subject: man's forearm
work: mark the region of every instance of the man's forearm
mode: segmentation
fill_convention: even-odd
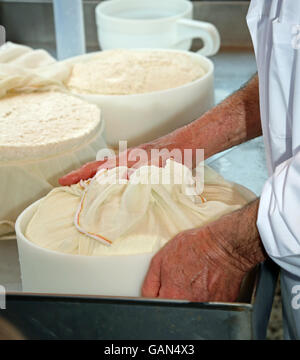
[[[205,159],[219,152],[261,135],[261,130],[259,100],[258,79],[256,75],[245,87],[239,90],[221,103],[190,124],[174,131],[171,133],[150,143],[143,147],[155,148],[180,149],[182,150],[187,148],[194,149],[205,149]]]
[[[204,149],[204,156],[207,158],[219,152],[261,135],[258,81],[257,75],[244,87],[218,105],[190,124],[176,130],[169,134],[136,147],[147,151],[150,161],[152,162],[151,150],[155,149],[157,150],[166,149],[170,151],[176,149],[180,150],[181,157],[185,149],[193,149],[193,154],[192,159],[184,159],[184,163],[189,166],[195,167],[197,158],[196,153],[196,149]],[[60,185],[69,185],[77,182],[82,179],[87,179],[95,175],[100,166],[108,166],[107,162],[96,161],[86,165],[82,168],[60,179]],[[112,167],[124,160],[129,167],[136,165],[137,161],[135,155],[131,161],[128,156],[132,150],[131,148],[129,151],[118,157],[117,162],[112,161]],[[154,164],[162,164],[157,158]],[[182,158],[177,160],[182,161]]]

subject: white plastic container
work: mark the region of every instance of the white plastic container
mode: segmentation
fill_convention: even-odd
[[[43,293],[78,294],[110,295],[113,296],[140,296],[142,283],[148,269],[153,253],[149,253],[127,256],[88,256],[64,254],[39,247],[30,241],[23,235],[29,221],[33,215],[38,205],[39,200],[27,208],[18,218],[16,224],[16,231],[22,280],[22,288],[24,292]]]
[[[198,61],[204,69],[206,73],[203,77],[179,87],[155,92],[132,95],[101,95],[79,94],[80,97],[98,105],[101,109],[101,112],[106,125],[105,132],[105,137],[108,145],[116,149],[120,140],[128,140],[128,146],[135,146],[162,136],[174,130],[191,122],[199,117],[214,105],[214,66],[211,60],[199,54],[180,50],[160,50],[165,51],[176,53],[183,53],[192,57]],[[78,62],[85,62],[91,60],[98,52],[76,57],[66,60],[67,64],[74,64]],[[152,51],[156,49],[138,49],[145,51]]]
[[[16,230],[22,281],[23,292],[42,293],[73,294],[84,294],[137,297],[141,296],[141,290],[143,282],[148,270],[151,259],[155,253],[148,253],[133,255],[105,256],[88,256],[65,254],[40,247],[28,240],[24,235],[27,225],[37,208],[39,200],[27,208],[23,212],[18,218],[16,224]],[[238,184],[235,184],[236,190],[240,192],[248,202],[252,201],[257,197],[251,191]]]

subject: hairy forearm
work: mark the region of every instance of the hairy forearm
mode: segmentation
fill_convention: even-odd
[[[267,256],[260,238],[256,223],[259,204],[259,198],[241,209],[223,217],[209,226],[213,235],[218,240],[221,247],[229,254],[230,254],[234,265],[244,271],[248,271],[257,264],[265,260]]]
[[[258,78],[256,75],[245,87],[239,90],[221,103],[206,113],[201,117],[188,125],[178,129],[169,134],[150,143],[142,145],[143,148],[167,148],[168,150],[177,149],[205,149],[205,159],[219,152],[261,135],[261,130],[259,101]]]
[[[188,159],[184,159],[184,164],[188,166],[195,167],[196,161],[201,159],[197,159],[196,149],[204,149],[204,156],[207,158],[219,152],[257,136],[261,135],[258,82],[258,77],[256,76],[244,87],[218,105],[190,124],[176,130],[169,134],[157,139],[139,146],[135,149],[142,149],[147,151],[148,159],[152,162],[152,150],[157,150],[166,149],[170,151],[178,149],[180,154],[178,159],[175,155],[174,159],[179,162],[183,160],[182,154],[185,149],[191,149],[193,156]],[[108,167],[108,162],[97,161],[86,165],[77,171],[71,173],[60,179],[60,185],[69,185],[77,182],[82,179],[87,179],[95,175],[100,166]],[[134,150],[130,148],[129,152],[125,152],[115,161],[111,161],[111,167],[118,165],[124,160],[129,167],[135,166],[139,157],[132,154],[132,159],[129,159],[129,155]],[[162,165],[163,161],[155,159],[153,163]]]

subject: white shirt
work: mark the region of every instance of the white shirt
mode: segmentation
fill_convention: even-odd
[[[290,0],[252,0],[247,18],[253,41],[257,61],[260,89],[261,117],[269,171],[271,176],[267,182],[262,193],[258,219],[258,226],[263,242],[268,253],[280,266],[296,275],[300,276],[300,54],[299,50],[295,49],[297,37],[295,33],[297,24],[300,24],[300,1]],[[298,43],[300,49],[300,35]]]
[[[262,126],[267,156],[268,168],[270,177],[264,187],[261,198],[257,224],[265,248],[269,255],[284,271],[283,277],[289,277],[288,295],[292,293],[293,285],[300,285],[300,49],[300,0],[252,0],[249,9],[247,20],[254,46],[258,69]],[[293,336],[300,337],[300,309],[297,313],[294,308],[293,316],[299,319]],[[291,296],[289,302],[285,301],[285,306],[291,306]]]

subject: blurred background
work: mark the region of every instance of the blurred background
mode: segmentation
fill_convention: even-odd
[[[49,50],[53,55],[55,52],[55,35],[54,18],[52,0],[0,0],[0,23],[6,27],[7,31],[7,40],[28,45],[37,48],[41,47]],[[245,19],[250,1],[242,1],[238,0],[232,1],[221,0],[217,1],[213,0],[205,1],[194,0],[194,19],[201,20],[213,23],[218,29],[220,33],[222,47],[241,47],[252,48],[250,36]],[[102,1],[92,0],[83,0],[85,32],[87,51],[94,51],[99,49],[96,27],[95,14],[95,7]],[[194,40],[193,48],[196,50],[201,47],[200,41]]]

